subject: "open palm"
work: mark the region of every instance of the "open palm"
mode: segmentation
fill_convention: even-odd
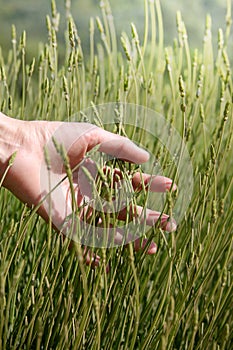
[[[38,206],[38,212],[47,222],[51,216],[54,227],[65,234],[71,228],[73,220],[66,220],[72,217],[72,213],[79,211],[79,223],[85,224],[84,231],[88,228],[87,223],[93,212],[93,189],[91,184],[97,181],[98,173],[96,164],[90,159],[85,158],[88,152],[98,145],[98,152],[133,163],[139,164],[147,161],[149,157],[148,153],[138,147],[127,138],[111,133],[91,124],[85,123],[75,123],[35,121],[31,122],[21,122],[20,135],[18,139],[17,155],[4,183],[6,187],[22,201],[30,206]],[[121,221],[138,218],[140,222],[144,221],[146,225],[153,226],[159,220],[161,227],[169,231],[175,230],[175,222],[169,220],[169,216],[150,209],[145,210],[141,207],[131,204],[129,209],[121,205],[114,215]],[[164,192],[170,189],[172,185],[172,180],[165,177],[148,175],[137,172],[132,178],[132,189],[138,191],[143,187],[154,192]],[[128,232],[128,236],[135,241],[134,245],[136,250],[146,245],[146,239],[141,240],[136,236],[132,238]],[[115,232],[114,243],[119,244],[123,242],[122,228],[118,228]],[[120,170],[116,168],[112,177],[119,179],[112,181],[120,183],[123,177]],[[106,211],[102,206],[102,212],[94,226],[102,227],[104,222],[100,219]],[[156,245],[152,242],[148,250],[149,255],[156,252]],[[70,178],[67,174],[72,170]],[[109,222],[109,229],[113,226]],[[102,171],[106,174],[106,168]],[[173,190],[177,186],[173,185]]]

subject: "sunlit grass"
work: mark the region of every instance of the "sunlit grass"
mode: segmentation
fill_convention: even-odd
[[[48,42],[39,45],[39,55],[31,62],[27,62],[26,32],[19,37],[12,26],[12,48],[5,61],[0,50],[0,109],[10,116],[24,119],[71,120],[78,111],[103,103],[112,102],[134,103],[154,109],[163,115],[179,132],[186,144],[191,156],[194,173],[194,191],[190,205],[176,232],[168,234],[157,228],[151,229],[148,238],[156,240],[159,249],[155,256],[146,256],[145,252],[133,253],[133,247],[95,250],[101,257],[100,267],[94,270],[86,266],[78,245],[69,250],[69,240],[64,240],[39,218],[33,210],[29,210],[2,188],[0,194],[0,280],[0,348],[5,349],[207,349],[231,349],[233,320],[232,315],[233,292],[232,271],[232,232],[233,228],[232,205],[233,188],[232,171],[233,166],[232,147],[232,87],[231,64],[228,54],[231,20],[230,1],[228,1],[227,21],[219,31],[218,43],[213,43],[211,36],[211,18],[207,17],[202,51],[189,47],[188,37],[181,14],[177,13],[177,33],[171,46],[165,47],[160,1],[145,1],[145,35],[140,39],[135,26],[131,24],[132,34],[130,38],[123,32],[118,48],[111,10],[107,1],[102,2],[102,18],[90,19],[90,56],[84,57],[77,29],[71,15],[67,20],[66,45],[66,58],[61,62],[57,45],[58,15],[54,1],[52,8],[52,16],[47,17]],[[127,127],[127,121],[119,128],[119,119],[113,131],[132,136],[134,141],[142,144],[155,154],[167,176],[175,176],[166,150],[155,142],[148,145],[141,135]],[[213,46],[217,46],[217,55],[213,54]],[[101,126],[101,120],[96,119],[96,123]],[[80,113],[80,121],[85,117]],[[107,264],[110,268],[106,274]]]

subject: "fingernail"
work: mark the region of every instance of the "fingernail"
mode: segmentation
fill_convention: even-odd
[[[166,180],[165,184],[166,190],[170,190],[172,185],[172,191],[176,190],[177,188],[176,184],[174,184],[172,180],[168,181],[170,180]]]
[[[153,242],[151,242],[150,246],[147,252],[148,255],[152,255],[156,253],[157,251],[157,245]]]
[[[170,191],[172,183],[173,182],[166,182],[165,185],[165,189],[168,191]]]
[[[110,268],[109,264],[107,264],[106,269],[106,273],[108,274],[110,270]]]
[[[100,261],[100,257],[98,256],[96,256],[92,258],[91,267],[94,268],[99,266]]]
[[[165,230],[169,232],[174,232],[176,230],[177,226],[174,220],[172,221],[168,221],[165,227]]]

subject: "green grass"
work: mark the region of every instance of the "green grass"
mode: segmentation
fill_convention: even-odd
[[[11,44],[10,39],[10,27],[13,22],[19,31],[27,30],[27,53],[28,57],[38,52],[38,42],[43,41],[46,36],[45,19],[46,14],[50,13],[50,1],[44,0],[37,1],[33,0],[29,3],[22,0],[9,0],[11,1],[0,0],[1,9],[0,14],[0,29],[1,35],[0,44],[9,50]],[[206,12],[210,13],[213,18],[213,40],[216,40],[218,26],[222,25],[224,21],[225,11],[225,2],[220,0],[207,0],[203,1],[199,0],[192,4],[192,11],[185,0],[179,0],[175,2],[172,0],[165,0],[161,3],[164,16],[165,37],[166,43],[170,43],[173,39],[176,25],[175,16],[177,9],[181,10],[184,16],[189,33],[189,39],[192,44],[196,46],[201,47],[202,34],[204,29],[204,21]],[[140,36],[143,34],[144,2],[140,0],[129,1],[119,0],[117,1],[111,1],[111,5],[114,15],[116,31],[119,35],[123,29],[130,33],[130,28],[129,24],[132,20],[136,25]],[[101,11],[99,4],[99,0],[79,0],[78,2],[71,1],[72,14],[78,26],[79,33],[82,39],[82,45],[84,52],[88,52],[88,42],[89,32],[88,27],[89,17],[99,15]],[[65,15],[66,11],[63,0],[57,0],[57,7],[60,14],[60,30],[58,35],[59,49],[60,55],[64,53],[62,46],[64,42],[63,32],[65,27]],[[197,27],[196,23],[196,18],[200,19]]]
[[[69,251],[69,240],[64,240],[36,215],[22,204],[2,187],[0,193],[0,349],[200,349],[231,349],[233,341],[232,330],[233,279],[232,266],[233,261],[232,238],[233,227],[232,204],[233,189],[232,170],[233,166],[232,147],[233,120],[232,115],[232,96],[233,90],[230,59],[228,55],[231,21],[231,2],[228,0],[226,30],[219,30],[218,46],[214,49],[211,37],[211,19],[207,17],[202,51],[189,46],[185,26],[180,14],[177,15],[177,33],[171,46],[164,47],[163,21],[160,10],[160,2],[145,2],[145,34],[141,43],[132,24],[132,37],[122,34],[121,40],[122,46],[118,47],[113,22],[107,1],[104,1],[101,18],[90,20],[90,56],[84,57],[78,34],[71,16],[67,24],[66,58],[61,62],[56,37],[56,11],[54,7],[52,18],[47,18],[48,41],[40,47],[40,56],[28,63],[25,33],[17,41],[14,28],[12,32],[12,48],[5,61],[0,51],[0,109],[10,116],[25,119],[70,120],[74,114],[91,106],[109,102],[135,103],[158,111],[179,131],[190,153],[193,167],[194,189],[190,205],[175,233],[168,234],[157,228],[152,229],[148,235],[158,243],[158,253],[154,256],[147,256],[144,252],[134,253],[131,244],[128,248],[102,249],[95,250],[101,257],[100,266],[95,271],[85,265],[78,245]],[[158,159],[167,176],[174,175],[166,150],[155,142],[147,146],[138,133],[133,133],[134,141],[149,147]],[[113,131],[130,133],[126,120],[122,130],[116,127]],[[106,273],[106,265],[110,264],[110,272]]]

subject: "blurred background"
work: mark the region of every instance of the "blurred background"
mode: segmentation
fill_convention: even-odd
[[[38,43],[47,41],[47,35],[45,18],[47,14],[51,14],[50,0],[0,0],[0,45],[5,53],[11,47],[11,25],[15,24],[18,36],[25,30],[27,31],[27,52],[29,56],[38,54]],[[213,38],[217,48],[217,37],[218,27],[225,28],[226,5],[227,0],[197,0],[193,1],[185,0],[162,0],[161,3],[163,15],[165,36],[165,45],[171,45],[173,40],[176,35],[176,12],[180,10],[187,28],[191,47],[200,47],[202,44],[206,14],[209,13],[212,18]],[[144,0],[110,0],[112,11],[114,16],[115,24],[118,34],[123,31],[130,32],[130,22],[134,22],[142,38],[144,23]],[[90,17],[101,16],[101,10],[99,4],[99,0],[73,0],[71,3],[71,10],[80,35],[84,51],[88,52],[89,32],[89,21]],[[64,43],[65,15],[65,0],[56,0],[57,9],[61,16],[59,35],[59,41]]]

